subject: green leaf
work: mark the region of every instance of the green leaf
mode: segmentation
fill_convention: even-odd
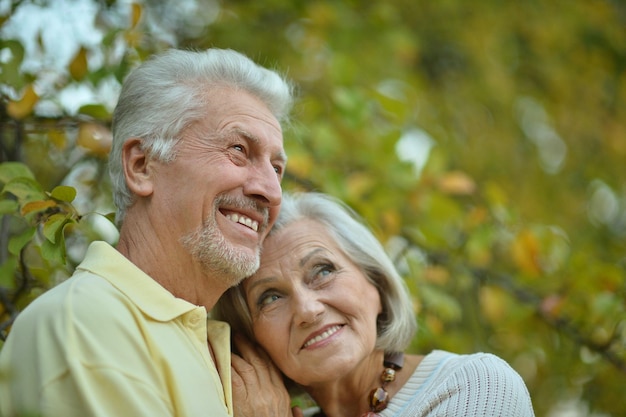
[[[17,212],[19,208],[19,204],[14,200],[1,200],[0,203],[0,215],[7,214],[12,214],[17,213]]]
[[[59,213],[51,216],[48,219],[44,224],[43,229],[43,233],[47,240],[54,244],[57,243],[59,236],[62,232],[63,227],[67,222],[71,221],[68,216]]]
[[[45,267],[30,267],[29,269],[32,276],[37,282],[40,286],[44,288],[48,288],[52,285],[55,285],[51,282],[54,280],[51,276],[55,270],[48,265]],[[39,253],[41,254],[41,250]]]
[[[43,258],[49,262],[55,264],[65,264],[66,259],[66,255],[65,240],[62,238],[58,244],[53,243],[47,239],[42,243],[41,248],[41,253]]]
[[[6,288],[14,288],[15,284],[14,277],[15,272],[17,268],[17,258],[11,257],[5,262],[0,266],[0,286]]]
[[[104,105],[96,104],[87,104],[89,105],[84,105],[79,108],[78,113],[85,115],[90,116],[98,120],[108,120],[110,117],[110,113]]]
[[[57,186],[52,190],[51,195],[54,198],[58,200],[71,203],[75,198],[77,193],[75,188],[70,186]]]
[[[16,178],[24,177],[25,178],[35,179],[35,177],[31,170],[25,164],[17,162],[5,162],[0,164],[0,182],[5,183],[5,184]]]
[[[23,204],[31,201],[44,200],[46,196],[38,182],[33,179],[25,177],[18,177],[10,180],[3,188],[2,193],[10,193],[17,197],[18,201]]]
[[[430,285],[422,285],[421,290],[423,299],[427,305],[428,308],[446,321],[451,322],[459,321],[463,315],[459,301],[449,294]]]
[[[103,216],[106,218],[112,223],[115,225],[116,212],[110,212]]]
[[[2,73],[2,83],[10,85],[17,90],[21,89],[26,81],[22,71],[20,69],[24,55],[24,48],[18,40],[8,39],[10,40],[4,40],[0,42],[0,49],[6,50],[10,50],[10,54],[5,54],[8,58],[0,61],[0,73]]]
[[[37,228],[33,227],[29,228],[20,234],[12,237],[9,241],[8,248],[10,253],[17,256],[20,252],[32,239]]]

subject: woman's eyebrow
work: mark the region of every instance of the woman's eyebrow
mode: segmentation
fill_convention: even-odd
[[[276,281],[276,277],[271,276],[270,277],[260,278],[245,286],[244,290],[245,290],[246,297],[257,287],[261,285],[266,285],[272,282]]]
[[[310,252],[301,259],[298,266],[302,267],[313,257],[317,255],[318,253],[328,251],[324,248],[319,247],[321,248],[316,248]]]

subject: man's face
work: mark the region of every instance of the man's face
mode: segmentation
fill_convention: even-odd
[[[183,132],[181,140],[176,147],[176,159],[170,163],[157,163],[154,168],[161,171],[154,176],[159,193],[152,198],[158,198],[163,214],[163,227],[171,229],[170,237],[178,239],[207,273],[220,278],[230,287],[258,269],[261,243],[277,217],[281,200],[281,181],[286,163],[280,124],[262,102],[245,92],[223,88],[212,94],[212,99],[206,110],[207,117],[195,123]]]

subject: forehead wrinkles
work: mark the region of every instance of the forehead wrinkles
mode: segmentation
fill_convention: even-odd
[[[226,94],[224,100],[219,103],[213,103],[217,130],[229,130],[231,125],[246,126],[253,126],[257,129],[261,129],[265,135],[278,135],[282,138],[282,128],[280,123],[274,115],[270,111],[265,103],[256,97],[244,91],[240,91],[240,95],[232,95]]]
[[[262,265],[280,260],[282,254],[292,259],[296,258],[300,258],[299,265],[302,266],[311,256],[320,251],[326,251],[332,253],[339,251],[339,248],[332,237],[321,224],[311,219],[300,219],[269,235],[264,242],[261,263]]]
[[[299,245],[293,241],[281,240],[278,247],[274,247],[272,251],[268,254],[263,254],[260,267],[257,275],[265,277],[272,276],[277,278],[294,279],[301,278],[300,273],[310,268],[312,262],[316,262],[322,257],[326,258],[333,257],[333,250],[326,245],[318,241],[306,241]]]
[[[252,128],[268,138],[277,135],[282,139],[282,128],[280,123],[271,112],[264,101],[247,91],[234,88],[229,85],[214,84],[211,88],[199,93],[211,97],[211,99],[204,100],[201,117],[197,118],[189,127],[214,132],[219,136],[224,132],[230,132],[237,128],[248,131]]]

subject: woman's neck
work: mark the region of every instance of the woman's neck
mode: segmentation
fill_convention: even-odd
[[[359,365],[354,371],[336,380],[326,382],[313,386],[305,387],[305,389],[321,409],[326,417],[358,417],[370,411],[369,406],[369,395],[372,390],[381,386],[380,376],[384,369],[383,362],[384,355],[382,351],[376,351]],[[396,373],[396,379],[385,387],[391,399],[406,382],[424,357],[413,355],[406,355],[403,369]]]

